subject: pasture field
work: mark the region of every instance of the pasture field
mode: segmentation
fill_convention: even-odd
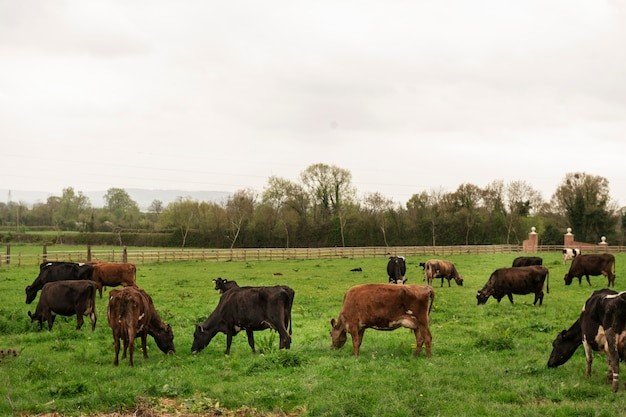
[[[591,378],[585,378],[582,347],[562,368],[548,369],[546,365],[556,333],[573,324],[590,292],[606,286],[606,277],[592,277],[592,288],[585,283],[565,286],[562,278],[570,264],[563,266],[559,253],[541,253],[550,271],[550,293],[545,295],[543,307],[533,307],[533,295],[516,296],[512,306],[505,297],[500,304],[491,298],[485,306],[476,306],[475,295],[495,268],[508,266],[517,254],[465,255],[449,256],[465,279],[465,285],[440,288],[435,281],[436,298],[431,318],[433,357],[412,357],[413,335],[407,328],[385,333],[367,329],[359,358],[352,357],[351,340],[340,350],[330,350],[329,321],[339,313],[344,292],[355,283],[386,282],[386,258],[242,262],[179,262],[138,265],[137,283],[151,295],[162,318],[173,326],[177,353],[172,356],[163,355],[149,337],[147,360],[136,349],[135,368],[130,368],[126,359],[114,368],[111,332],[106,323],[106,298],[98,299],[98,322],[95,332],[90,331],[88,319],[80,332],[75,330],[75,318],[58,318],[52,331],[38,331],[27,315],[37,304],[25,305],[24,288],[37,276],[37,267],[0,268],[0,349],[17,348],[19,356],[0,359],[0,416],[56,412],[73,415],[133,409],[139,402],[170,398],[183,402],[193,411],[215,411],[215,407],[233,410],[247,405],[263,412],[283,412],[315,416],[626,416],[626,371],[616,395],[605,382],[606,361],[597,354]],[[292,350],[278,351],[278,335],[269,331],[254,333],[261,354],[251,353],[244,332],[235,337],[230,357],[224,355],[226,336],[219,334],[205,350],[195,356],[190,354],[194,325],[206,319],[219,299],[210,279],[220,277],[235,279],[242,285],[287,284],[295,289]],[[407,283],[422,284],[423,271],[416,264],[427,259],[407,258]],[[626,254],[617,254],[616,290],[626,289]],[[361,267],[364,272],[349,272],[353,267]]]

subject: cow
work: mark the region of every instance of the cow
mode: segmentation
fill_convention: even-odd
[[[451,286],[450,279],[454,279],[457,285],[463,286],[463,278],[459,274],[454,264],[448,261],[435,259],[431,259],[426,262],[425,267],[425,272],[428,285],[432,285],[433,278],[441,278],[441,287],[443,287],[444,278],[448,280],[449,287]]]
[[[542,265],[543,261],[541,257],[526,257],[522,256],[514,259],[512,263],[512,267],[520,267],[537,265],[540,266]]]
[[[425,262],[421,262],[417,265],[423,269],[421,270],[425,270],[426,266],[426,263]]]
[[[46,283],[64,280],[86,280],[91,279],[93,269],[91,265],[87,264],[67,262],[45,262],[40,264],[40,271],[37,277],[30,286],[25,287],[26,299],[26,303],[29,304],[35,299],[39,290],[41,290]]]
[[[29,310],[27,315],[31,318],[31,322],[37,320],[39,324],[39,330],[42,330],[42,321],[47,321],[49,330],[52,330],[53,324],[57,315],[69,316],[76,315],[77,321],[77,329],[81,329],[84,322],[83,316],[89,316],[93,332],[97,320],[95,302],[96,284],[88,280],[63,280],[59,281],[49,282],[44,285],[34,315]]]
[[[370,328],[378,330],[394,330],[400,327],[405,327],[413,330],[416,341],[416,348],[413,355],[418,356],[425,342],[426,345],[426,356],[431,356],[432,336],[429,327],[429,318],[435,294],[431,286],[380,284],[364,284],[351,287],[345,294],[342,307],[337,319],[330,319],[332,348],[341,348],[347,340],[347,332],[351,335],[354,355],[358,357],[365,329]]]
[[[289,349],[291,344],[291,309],[295,292],[290,288],[285,286],[265,287],[233,287],[224,291],[215,309],[209,316],[206,321],[196,326],[194,333],[194,340],[192,346],[192,353],[198,353],[206,347],[218,332],[226,333],[226,349],[225,354],[229,355],[233,337],[242,330],[246,331],[249,345],[254,353],[256,352],[253,332],[270,328],[277,331],[280,339],[279,348]],[[286,329],[289,323],[290,331]]]
[[[584,346],[586,360],[585,375],[590,377],[593,358],[593,351],[604,351],[607,355],[608,370],[607,375],[607,382],[611,382],[613,392],[618,391],[619,373],[619,361],[626,361],[626,291],[618,292],[608,289],[596,290],[585,303],[579,317],[569,329],[561,331],[553,342],[553,348],[548,363],[548,367],[557,367],[568,361],[580,345]]]
[[[388,280],[389,283],[400,284],[404,284],[406,281],[405,275],[406,273],[406,264],[404,256],[390,256],[387,266]]]
[[[102,291],[104,286],[108,286],[112,287],[120,285],[125,286],[136,286],[136,268],[134,264],[128,263],[111,263],[102,262],[93,264],[92,280],[97,283],[100,297],[102,299]]]
[[[581,250],[578,248],[565,248],[562,250],[563,256],[563,263],[564,265],[567,260],[571,260],[581,254]]]
[[[129,351],[129,366],[134,366],[133,356],[134,352],[134,339],[140,336],[144,358],[148,358],[146,344],[147,335],[152,336],[162,353],[170,354],[175,352],[175,347],[173,342],[174,336],[170,325],[162,321],[154,306],[152,299],[145,291],[134,286],[128,286],[118,290],[112,290],[109,295],[107,314],[108,323],[112,330],[115,353],[114,366],[119,365],[120,338],[123,342],[124,349],[122,359],[126,357],[127,348]]]
[[[542,266],[529,266],[525,267],[515,267],[498,269],[493,272],[484,287],[478,291],[476,296],[478,305],[485,304],[490,296],[494,297],[499,303],[504,296],[507,296],[513,305],[513,299],[512,294],[518,294],[523,295],[531,293],[535,294],[533,305],[539,301],[539,305],[542,305],[544,294],[543,290],[544,282],[546,283],[546,290],[549,294],[549,273],[548,269]]]
[[[583,274],[590,286],[589,275],[595,276],[602,275],[607,276],[608,286],[615,286],[615,257],[611,254],[589,254],[587,255],[579,255],[574,258],[570,266],[569,271],[565,274],[564,279],[566,285],[570,285],[575,277],[579,279],[579,285],[581,284]]]

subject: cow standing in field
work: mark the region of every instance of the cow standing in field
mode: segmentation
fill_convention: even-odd
[[[435,259],[431,259],[426,262],[425,267],[425,272],[428,285],[432,285],[433,278],[441,278],[441,287],[443,287],[444,278],[448,280],[449,288],[451,284],[450,280],[454,279],[458,286],[463,286],[463,278],[459,274],[454,264],[448,261]]]
[[[518,257],[514,259],[512,263],[512,267],[520,267],[537,265],[540,266],[542,265],[543,261],[541,257],[525,257],[521,256],[523,257]]]
[[[530,266],[524,267],[501,268],[494,271],[483,288],[476,293],[478,305],[485,304],[490,296],[493,296],[499,303],[504,296],[507,296],[513,305],[513,299],[512,294],[518,294],[523,295],[531,293],[535,293],[534,306],[538,301],[541,306],[544,295],[543,288],[545,281],[546,285],[546,290],[549,294],[549,273],[548,269],[542,266]]]
[[[114,287],[120,285],[125,286],[136,286],[136,268],[134,264],[128,263],[109,263],[101,262],[93,264],[92,280],[97,284],[100,297],[102,299],[102,291],[104,286]]]
[[[115,354],[114,365],[119,365],[120,338],[123,342],[124,349],[122,359],[126,357],[127,348],[129,351],[129,366],[134,366],[133,356],[134,352],[134,342],[136,337],[140,337],[144,358],[148,357],[146,345],[147,341],[147,335],[151,335],[161,351],[168,354],[176,352],[173,341],[174,336],[170,325],[163,322],[155,309],[151,297],[143,290],[133,286],[129,286],[119,290],[114,290],[110,292],[107,314],[108,322],[113,334]]]
[[[219,332],[226,334],[226,354],[229,355],[233,337],[242,330],[246,331],[249,345],[255,353],[255,345],[253,332],[270,328],[277,331],[280,339],[279,348],[289,349],[291,344],[291,336],[287,329],[287,324],[291,329],[291,308],[295,292],[291,288],[283,286],[267,287],[242,287],[231,285],[233,286],[223,292],[218,304],[206,321],[196,326],[192,348],[192,353],[196,353],[204,349]]]
[[[579,255],[581,254],[581,250],[578,248],[565,248],[562,250],[563,256],[563,264],[565,264],[567,260],[571,260],[575,258]]]
[[[388,280],[389,283],[400,284],[404,284],[406,281],[405,275],[406,273],[406,264],[404,256],[390,256],[387,266]]]
[[[49,330],[51,330],[57,314],[58,315],[69,316],[76,315],[77,319],[77,329],[80,329],[84,323],[83,316],[89,316],[91,321],[93,331],[97,322],[95,303],[96,284],[88,280],[64,280],[46,283],[43,287],[41,295],[34,314],[28,311],[31,322],[37,320],[39,323],[39,330],[42,330],[42,321],[47,321]]]
[[[570,328],[561,332],[553,342],[553,348],[548,363],[548,367],[557,367],[568,361],[580,345],[584,346],[586,360],[585,375],[590,377],[593,358],[593,351],[604,351],[607,355],[608,372],[607,370],[607,382],[611,382],[613,392],[618,391],[619,379],[619,362],[626,360],[626,291],[618,292],[608,289],[602,289],[594,292],[586,302],[579,317]]]
[[[332,327],[331,332],[332,348],[341,348],[347,340],[347,333],[351,334],[354,354],[358,357],[365,330],[371,328],[378,330],[394,330],[400,327],[405,327],[413,330],[416,340],[416,348],[413,355],[418,356],[425,342],[426,345],[426,357],[431,355],[432,336],[429,327],[429,316],[435,296],[434,291],[431,286],[376,284],[366,284],[355,286],[349,289],[344,297],[343,304],[337,320],[333,318],[330,323]]]
[[[87,264],[81,264],[69,262],[45,262],[40,264],[40,270],[39,274],[32,284],[25,288],[26,298],[26,303],[29,304],[35,299],[39,290],[41,290],[46,283],[65,280],[86,280],[91,279],[93,269],[91,265]]]
[[[575,277],[579,279],[579,285],[581,284],[583,274],[590,286],[589,275],[595,276],[602,275],[607,276],[608,283],[607,286],[615,286],[615,257],[611,254],[589,254],[587,255],[579,255],[574,258],[570,266],[569,271],[565,274],[564,279],[566,285],[570,285]]]

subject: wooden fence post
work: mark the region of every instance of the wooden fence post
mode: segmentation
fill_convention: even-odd
[[[127,246],[124,246],[123,249],[122,257],[122,261],[123,263],[127,263],[128,261],[128,253]]]
[[[87,246],[87,262],[91,262],[92,260],[92,249],[90,244],[88,245]]]
[[[6,246],[6,263],[7,265],[10,264],[10,258],[11,246],[9,242]]]
[[[42,263],[47,262],[47,246],[45,243],[43,246],[42,259]]]

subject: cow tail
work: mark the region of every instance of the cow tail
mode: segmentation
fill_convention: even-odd
[[[95,285],[89,285],[90,294],[89,295],[89,300],[91,304],[90,309],[91,307],[92,313],[95,313],[96,309],[96,298],[97,286]]]
[[[434,305],[435,294],[434,290],[431,288],[429,296],[430,300],[430,304],[428,310],[428,315],[430,318],[430,314],[432,309],[433,303]]]
[[[547,270],[546,279],[546,290],[549,295],[549,270]]]

